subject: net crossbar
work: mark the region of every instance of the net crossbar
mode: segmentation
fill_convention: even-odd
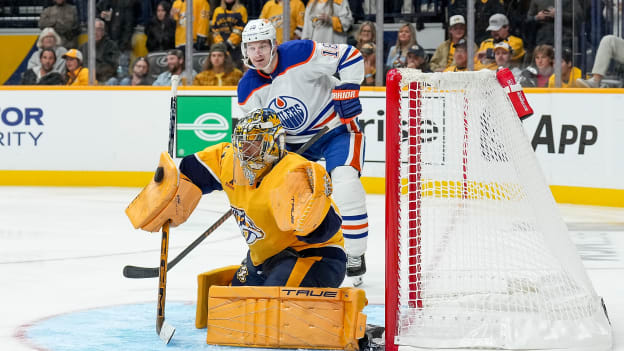
[[[425,74],[414,70],[400,70],[388,73],[386,180],[386,265],[386,349],[392,351],[402,346],[433,348],[530,349],[608,350],[611,346],[611,330],[600,298],[595,292],[570,239],[523,128],[506,94],[496,80],[495,72],[490,71]]]

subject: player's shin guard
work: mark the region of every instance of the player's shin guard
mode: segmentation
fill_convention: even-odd
[[[367,248],[368,228],[368,220],[366,206],[366,195],[363,187],[358,175],[358,171],[350,166],[340,166],[331,171],[331,175],[333,186],[333,197],[343,219],[342,226],[343,235],[345,240],[345,248],[349,256],[360,256],[364,254]]]

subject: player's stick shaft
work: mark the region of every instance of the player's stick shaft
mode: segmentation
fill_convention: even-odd
[[[157,310],[156,329],[157,333],[166,345],[169,343],[176,329],[165,322],[165,311],[167,272],[169,239],[170,220],[163,225],[162,229],[161,252],[160,257],[159,276]],[[171,79],[171,87],[170,118],[169,129],[168,152],[171,157],[174,158],[174,133],[177,110],[177,89],[179,82],[179,75],[173,75]]]
[[[213,224],[170,262],[166,265],[167,269],[171,269],[181,260],[230,217],[232,213],[229,209]],[[162,268],[162,264],[160,267],[141,267],[128,265],[124,267],[123,272],[124,277],[129,278],[151,278],[161,276],[159,272]],[[298,154],[302,154],[325,134],[329,128],[325,126],[295,152]]]

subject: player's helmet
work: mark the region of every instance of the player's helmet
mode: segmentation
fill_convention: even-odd
[[[259,180],[285,155],[285,132],[275,111],[268,109],[256,109],[238,123],[235,128],[232,138],[232,142],[234,147],[234,155],[238,161],[238,165],[234,161],[234,169],[235,179],[242,179],[236,176],[241,170],[249,185],[253,185]]]
[[[242,33],[242,41],[241,48],[244,64],[250,68],[255,69],[261,69],[265,68],[255,67],[249,62],[249,58],[247,55],[247,44],[253,42],[265,40],[270,40],[272,49],[271,58],[267,67],[270,65],[275,55],[277,45],[276,36],[276,30],[269,19],[256,19],[248,22]]]

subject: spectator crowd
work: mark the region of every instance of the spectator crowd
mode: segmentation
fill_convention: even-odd
[[[433,48],[424,48],[417,38],[418,29],[422,28],[420,21],[397,23],[396,41],[384,44],[384,57],[377,57],[376,25],[369,20],[374,16],[375,0],[290,0],[289,28],[284,28],[283,0],[194,0],[192,4],[193,70],[191,81],[183,80],[183,84],[214,86],[235,86],[246,70],[240,49],[242,30],[250,18],[262,18],[271,21],[276,28],[278,43],[284,39],[284,30],[288,30],[290,39],[309,39],[326,43],[349,43],[361,51],[364,60],[365,74],[362,85],[374,85],[378,59],[382,60],[384,70],[405,67],[420,69],[425,72],[464,71],[468,69],[468,45],[474,46],[474,70],[508,67],[523,87],[554,87],[554,0],[530,0],[522,3],[504,0],[483,0],[475,2],[475,43],[468,43],[466,35],[466,2],[457,0],[446,1],[443,19],[446,39]],[[97,0],[95,27],[95,63],[97,85],[168,85],[172,75],[181,73],[185,70],[186,26],[186,0]],[[42,11],[39,21],[41,32],[21,84],[55,84],[78,85],[88,84],[88,42],[80,39],[86,25],[86,0],[50,0],[51,4]],[[572,24],[580,22],[587,11],[580,1],[562,0],[563,44],[561,71],[562,87],[599,87],[612,61],[624,62],[624,39],[607,35],[600,44],[592,70],[585,77],[575,64],[574,50],[579,33]],[[439,6],[438,2],[384,0],[384,9],[401,13],[420,13]]]

